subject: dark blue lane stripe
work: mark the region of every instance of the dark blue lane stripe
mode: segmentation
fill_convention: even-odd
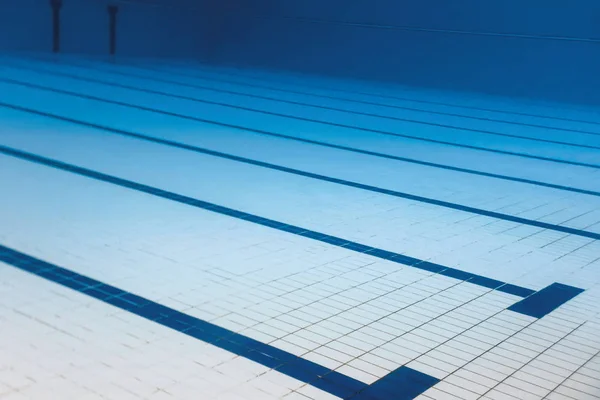
[[[361,130],[361,131],[397,137],[401,137],[414,140],[445,145],[450,146],[513,156],[563,164],[572,165],[596,169],[600,169],[600,164],[594,164],[554,158],[533,155],[525,153],[521,153],[464,144],[461,144],[439,140],[419,137],[368,128],[363,128],[350,125],[312,120],[308,118],[296,117],[292,117],[298,120],[302,120],[308,122],[312,122],[349,129]],[[62,89],[54,88],[22,81],[8,78],[0,78],[0,82],[22,86],[41,90],[54,92],[76,97],[142,110],[188,120],[206,123],[215,123],[215,121],[195,117],[188,115],[128,103]],[[221,123],[217,123],[221,126],[230,126],[229,124]],[[281,117],[290,118],[286,114]],[[233,127],[239,128],[239,126],[231,125]]]
[[[507,283],[423,260],[350,241],[344,239],[276,221],[182,195],[76,166],[0,145],[0,152],[10,156],[83,176],[134,190],[231,217],[322,242],[335,246],[423,270],[464,281],[480,286],[521,297],[528,297],[536,294],[534,290]],[[554,309],[575,296],[556,299],[553,303]],[[575,290],[584,291],[577,288],[571,288]]]
[[[41,278],[61,285],[138,316],[233,353],[344,399],[357,399],[388,400],[392,389],[402,399],[411,400],[440,381],[435,378],[405,366],[401,366],[370,386],[362,382],[320,365],[251,338],[178,311],[129,292],[6,247],[0,244],[0,261]]]
[[[213,122],[207,122],[211,124],[226,127],[237,130],[243,131],[248,133],[274,137],[287,140],[295,141],[307,144],[331,148],[338,150],[351,152],[360,154],[431,167],[464,173],[533,185],[594,196],[600,197],[600,192],[532,180],[490,173],[424,161],[381,153],[318,141],[287,135],[238,126]],[[98,129],[120,133],[125,131],[101,125],[78,120],[54,114],[6,103],[0,102],[0,106],[37,114],[73,123],[86,125]]]
[[[165,70],[160,68],[120,63],[126,67],[159,72],[165,74],[189,77],[200,80],[208,80],[241,86],[245,86],[320,98],[325,98],[339,101],[369,105],[386,108],[405,110],[436,115],[442,115],[475,120],[538,128],[591,135],[600,135],[598,132],[529,123],[519,122],[501,119],[475,116],[449,112],[436,111],[419,108],[379,103],[297,91],[252,84],[226,79],[187,73],[179,70]],[[83,69],[99,71],[111,74],[142,79],[217,92],[267,100],[271,100],[287,104],[297,105],[361,115],[393,120],[404,120],[400,118],[382,114],[365,112],[304,102],[289,100],[276,97],[255,94],[201,85],[196,83],[185,82],[151,76],[142,75],[134,73],[114,70],[107,70],[94,64],[82,64],[67,60],[48,59],[41,57],[32,59],[38,61],[51,62],[58,65],[71,65]],[[215,72],[205,71],[211,74],[228,74],[222,71]],[[540,118],[545,118],[562,120],[562,118],[536,116]],[[53,74],[72,76],[71,74],[64,74],[52,71]],[[460,106],[444,104],[445,106],[460,107]],[[576,120],[566,119],[570,122],[576,122]],[[103,60],[97,60],[104,64],[107,63]],[[420,102],[414,100],[408,101]]]
[[[322,98],[358,104],[370,105],[385,108],[421,111],[435,114],[446,115],[511,124],[556,130],[560,130],[593,135],[600,135],[597,132],[554,127],[545,125],[530,124],[505,120],[471,116],[467,115],[426,110],[390,104],[348,98],[303,91],[260,83],[249,83],[246,79],[262,82],[275,83],[271,80],[240,73],[210,70],[202,72],[212,74],[208,76],[178,70],[174,71],[170,69],[166,70],[160,67],[152,67],[145,65],[120,63],[116,65],[122,65],[139,69],[184,76],[204,80],[209,80],[231,84],[286,93],[296,94],[313,97]],[[305,87],[350,94],[356,94],[395,100],[406,101],[423,104],[430,104],[456,108],[530,117],[568,122],[582,123],[600,126],[600,122],[580,119],[502,110],[435,101],[393,96],[335,88],[326,88],[314,85],[304,85]],[[87,62],[83,65],[72,60],[63,60],[59,62],[87,68],[92,68]],[[214,74],[240,78],[244,79],[244,81],[216,78]],[[186,68],[193,68],[194,72],[198,72],[198,66],[205,67],[203,64],[181,65]],[[151,79],[168,83],[178,83],[177,81],[166,80],[152,77]],[[114,62],[107,62],[103,60],[93,60],[108,64],[114,64]],[[110,73],[125,74],[124,72],[111,70]],[[55,59],[42,58],[46,61],[55,61]],[[193,87],[193,85],[179,82],[181,84]],[[134,73],[129,75],[136,76]]]
[[[368,385],[352,378],[264,343],[178,311],[147,299],[72,271],[49,263],[0,245],[0,261],[47,280],[64,286],[118,308],[177,331],[253,361],[341,398],[348,398],[368,387]],[[406,367],[401,367],[399,371],[406,370],[405,374],[421,377],[421,382],[428,378],[430,382],[438,382],[435,379]],[[422,384],[416,388],[410,386],[410,382],[405,382],[407,390],[419,394],[427,388]],[[403,374],[397,370],[395,374]]]
[[[286,232],[375,257],[461,280],[477,285],[522,297],[526,297],[535,294],[534,290],[510,284],[412,257],[389,251],[365,245],[355,242],[262,217],[225,207],[157,188],[80,167],[19,150],[0,145],[0,153],[17,158],[105,182],[209,211]]]
[[[121,135],[155,143],[239,162],[323,181],[401,198],[475,214],[536,227],[594,239],[600,239],[600,233],[596,233],[519,217],[458,204],[378,187],[304,171],[269,163],[211,150],[178,142],[158,138],[90,123],[18,106],[7,105],[0,102],[0,106],[4,106],[10,108],[85,126]]]
[[[374,400],[378,399],[411,400],[439,382],[439,379],[408,368],[400,368],[383,377],[352,397],[351,400]],[[401,388],[405,390],[398,390]]]
[[[509,310],[537,318],[541,318],[554,310],[560,306],[578,295],[585,290],[579,288],[557,283],[555,283],[516,303],[507,309]]]
[[[14,68],[23,69],[54,76],[59,76],[84,82],[90,82],[146,93],[164,96],[205,104],[216,105],[229,108],[294,119],[308,120],[311,122],[323,124],[328,124],[331,122],[305,117],[301,117],[291,114],[274,112],[256,108],[237,105],[233,104],[194,97],[175,94],[173,93],[138,87],[70,73],[59,72],[50,70],[36,66],[26,66],[17,63]],[[455,129],[469,132],[514,138],[523,140],[592,149],[600,150],[600,146],[589,145],[542,138],[497,132],[483,129],[478,129],[459,126],[412,119],[388,116],[363,112],[345,110],[321,105],[315,106],[309,104],[276,99],[263,96],[250,95],[254,98],[264,98],[282,103],[287,103],[353,114],[418,124],[444,128]],[[237,92],[201,87],[204,90],[231,93],[241,95]],[[359,126],[354,129],[364,129]],[[573,133],[572,129],[567,131]]]
[[[350,400],[387,400],[392,398],[400,400],[412,400],[439,382],[437,378],[425,374],[405,366],[398,368],[369,386],[364,383],[292,354],[248,337],[178,311],[110,285],[0,245],[0,261],[41,278],[61,285],[128,312],[210,344],[255,362],[339,397]],[[520,308],[524,310],[514,310],[539,319],[557,307],[557,297],[564,303],[583,291],[566,285],[553,284],[508,309]]]
[[[166,71],[162,68],[150,67],[146,65],[132,64],[126,66],[172,74],[176,74],[193,78],[207,79],[244,86],[302,95],[342,101],[352,103],[370,105],[394,109],[411,109],[406,107],[395,104],[383,103],[361,99],[342,97],[331,95],[327,95],[276,86],[277,82],[267,78],[252,76],[242,73],[220,71],[204,71],[212,75],[208,77],[181,71],[174,72],[170,69]],[[568,122],[581,123],[593,125],[600,125],[598,121],[556,116],[545,114],[544,115],[514,111],[503,110],[444,102],[389,95],[378,93],[360,91],[303,84],[303,87],[349,94],[353,94],[397,101],[405,101],[423,104],[439,105],[448,107],[488,112],[499,114],[505,114]],[[466,116],[462,114],[446,113],[450,115],[455,115],[461,117],[487,120],[506,123],[512,123],[518,125],[560,130],[571,131],[567,128],[560,128],[549,126],[516,122],[499,119],[489,119],[481,117]],[[245,79],[244,81],[216,78],[214,74]],[[573,130],[573,132],[595,135],[600,135],[595,131]],[[249,83],[247,79],[259,82],[266,82],[270,84]],[[195,73],[198,66],[192,66]],[[190,65],[185,65],[186,70]],[[106,63],[104,60],[97,60]],[[205,66],[200,64],[201,68]]]

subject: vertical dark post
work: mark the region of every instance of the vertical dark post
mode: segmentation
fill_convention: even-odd
[[[60,50],[60,10],[62,6],[62,0],[49,0],[52,8],[53,20],[53,52],[57,54]]]
[[[108,5],[109,21],[109,49],[110,55],[114,55],[116,52],[116,19],[118,8],[116,5]]]

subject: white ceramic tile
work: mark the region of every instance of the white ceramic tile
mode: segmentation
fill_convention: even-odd
[[[286,233],[0,155],[0,184],[9,190],[0,195],[0,243],[102,281],[300,356],[369,384],[403,364],[443,380],[418,399],[541,399],[551,390],[546,399],[587,398],[598,384],[599,321],[600,261],[597,241],[386,195],[137,140],[2,108],[0,144],[17,148],[250,213],[534,289],[558,282],[585,288],[585,292],[540,320],[507,310],[518,297]],[[228,400],[255,399],[330,399],[332,395],[232,354],[0,264],[0,323],[6,357],[0,363],[0,396],[8,399],[37,398],[52,389],[66,398],[199,398]],[[346,124],[350,115],[356,125],[409,131],[435,138],[448,137],[448,129],[336,111],[325,114],[313,107],[244,96],[251,93],[362,111],[326,86],[357,84],[330,78],[293,77],[307,83],[325,83],[316,93],[330,95],[328,99],[217,80],[225,70],[197,66],[177,72],[176,62],[147,64],[152,70],[79,58],[60,64],[3,57],[2,76],[158,109],[371,151],[598,191],[598,174],[595,170],[446,146],[225,107],[50,75],[8,65],[16,63],[182,95]],[[339,150],[71,96],[0,82],[3,101],[313,173],[600,233],[600,204],[596,197]],[[507,130],[505,124],[473,118],[490,112],[422,103],[423,112],[386,107],[403,101],[346,93],[356,99],[375,99],[383,105],[363,105],[372,112],[412,119],[437,119]],[[571,147],[533,146],[517,139],[501,137],[494,146],[583,161],[588,155]],[[513,99],[509,101],[482,96],[470,98],[494,108],[570,114],[567,107],[549,109]],[[592,137],[512,124],[509,132],[563,140],[597,140]],[[498,112],[493,116],[552,125],[560,120]],[[270,72],[260,78],[283,87],[293,87],[292,77]],[[442,95],[423,90],[385,88],[423,99]],[[448,107],[465,115],[451,117],[425,111]],[[186,84],[202,83],[216,90],[156,81],[158,77]],[[471,142],[470,134],[452,130],[452,140]],[[466,102],[467,94],[449,93],[449,102]],[[203,71],[215,80],[189,76]],[[249,70],[240,82],[254,82]],[[115,75],[125,71],[139,76]]]

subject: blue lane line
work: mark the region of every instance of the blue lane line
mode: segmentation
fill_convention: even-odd
[[[590,135],[600,135],[600,133],[576,129],[521,122],[449,112],[430,110],[420,108],[379,103],[338,97],[314,93],[302,92],[251,84],[210,76],[205,76],[187,73],[180,71],[166,70],[154,67],[126,64],[118,64],[126,67],[159,72],[165,74],[189,77],[199,80],[220,82],[240,86],[246,86],[313,97],[331,99],[337,101],[363,104],[386,108],[404,110],[436,115],[440,115],[519,126],[523,126]],[[70,60],[62,60],[38,58],[26,61],[36,62],[40,60],[58,65],[69,65],[88,70],[141,79],[216,92],[266,100],[276,101],[282,103],[309,107],[393,120],[404,120],[400,118],[387,115],[327,106],[275,97],[231,90],[175,80],[143,75],[136,73],[113,70],[107,70],[95,64],[79,64]],[[537,118],[545,118],[563,120],[561,118],[537,116]],[[53,74],[69,76],[74,75],[59,73],[52,70]],[[221,71],[211,73],[228,75]],[[443,104],[452,107],[461,107],[451,104]],[[569,122],[586,122],[568,119]],[[102,60],[96,60],[100,63],[107,64]],[[408,100],[414,102],[420,102],[417,100]],[[34,69],[32,66],[27,68]]]
[[[404,369],[400,368],[383,377],[349,399],[356,400],[374,400],[379,399],[410,400],[414,398],[439,382],[439,379],[433,377],[408,368]],[[409,392],[408,390],[399,390],[399,388],[408,388],[413,389]]]
[[[221,158],[301,176],[346,186],[433,205],[503,220],[536,227],[598,240],[600,237],[600,233],[591,232],[519,217],[444,201],[359,183],[336,178],[273,164],[224,153],[182,143],[117,129],[59,116],[22,107],[6,105],[0,102],[0,106],[6,107],[64,121],[97,129],[120,135],[195,152]]]
[[[219,71],[201,71],[205,73],[213,74],[208,76],[188,73],[180,70],[176,71],[136,64],[124,64],[122,62],[117,65],[144,70],[153,71],[171,75],[178,75],[203,80],[215,81],[230,84],[274,91],[328,99],[350,103],[370,105],[384,108],[408,110],[480,120],[540,128],[595,135],[600,135],[600,133],[589,131],[518,122],[507,120],[474,116],[455,113],[425,110],[423,109],[349,98],[302,91],[265,84],[250,83],[244,79],[250,79],[260,82],[274,82],[267,79],[254,76],[249,76],[239,73]],[[447,107],[457,108],[504,114],[523,116],[552,120],[599,125],[597,121],[581,120],[572,118],[543,115],[454,104],[435,101],[383,95],[375,93],[360,92],[331,88],[326,88],[310,85],[318,90],[336,91],[341,93],[356,94],[424,104],[441,105]],[[137,77],[192,87],[204,88],[203,86],[160,78],[111,70],[107,72],[127,76]],[[70,64],[82,68],[93,69],[106,72],[106,70],[87,64],[80,64],[73,60],[62,60],[58,62],[54,59],[41,58],[47,62],[54,62],[58,64]],[[217,78],[214,74],[237,77],[245,81],[225,79],[221,77]],[[198,65],[185,65],[186,68],[192,67],[196,73]],[[318,105],[298,102],[300,106],[305,104],[315,107],[322,107]],[[93,60],[101,63],[115,65],[102,60]],[[249,96],[264,97],[246,93],[242,94]],[[276,98],[271,98],[278,101],[290,101]],[[200,63],[200,67],[205,66]]]
[[[267,77],[262,77],[252,74],[248,75],[245,69],[235,68],[238,72],[218,70],[214,72],[215,66],[210,64],[194,62],[174,65],[186,68],[186,72],[179,70],[176,74],[193,78],[208,79],[245,86],[295,94],[339,100],[347,102],[393,108],[404,108],[395,104],[372,102],[361,99],[341,97],[285,88],[278,86],[280,80]],[[315,89],[348,94],[398,101],[405,101],[423,104],[438,105],[455,108],[521,116],[552,120],[599,125],[598,121],[543,114],[538,114],[468,105],[449,102],[422,99],[386,94],[379,92],[364,92],[356,89],[352,90],[332,87],[326,87],[316,84],[307,84],[305,82],[301,84],[295,83],[296,87],[300,86],[306,89]],[[147,70],[173,74],[172,70],[165,71],[164,69],[137,63],[131,64],[124,64],[122,59],[118,64]],[[214,74],[244,79],[241,81],[236,80],[232,81],[214,77]],[[208,77],[191,73],[187,71],[192,70],[196,72],[204,68],[202,72],[212,74]],[[104,60],[93,60],[107,64],[115,64]],[[284,84],[289,82],[289,77],[284,77]],[[598,134],[596,132],[578,131],[584,133]],[[556,106],[544,106],[548,108],[561,108]],[[75,64],[74,59],[67,62]],[[249,83],[248,79],[253,81],[258,83]],[[173,67],[170,63],[167,67]]]
[[[262,217],[229,208],[135,182],[54,160],[30,153],[0,145],[0,153],[17,158],[94,179],[184,204],[212,212],[304,237],[342,248],[438,274],[464,281],[480,286],[521,297],[527,297],[535,294],[534,290],[485,277],[401,254],[365,245],[355,242]]]
[[[281,134],[249,130],[249,132],[253,133],[273,136],[285,139],[298,141],[319,146],[323,146],[372,156],[384,158],[453,171],[522,183],[595,196],[600,196],[600,192],[559,185],[527,179],[456,167],[450,165],[433,163],[405,157],[401,157],[343,146]],[[261,96],[191,84],[172,80],[146,76],[114,70],[107,71],[96,66],[73,64],[79,68],[95,70],[116,75],[156,81],[186,87],[209,90],[231,94],[237,94],[251,97],[260,98],[293,104],[304,105],[321,108],[330,108],[324,106],[279,99],[275,97]],[[169,93],[137,88],[133,90],[147,91],[168,96],[191,100],[196,99],[185,96],[180,96]],[[513,124],[542,128],[559,129],[543,125],[527,124],[519,122]],[[85,77],[85,81],[100,82],[107,85],[117,85],[115,84]],[[135,68],[167,73],[159,69],[135,66]],[[70,63],[64,61],[58,62],[54,59],[43,61],[53,62],[59,65]],[[338,100],[351,101],[346,99],[328,96],[322,96]],[[74,77],[72,74],[52,73],[62,76]],[[491,121],[511,123],[511,121],[489,119]],[[316,94],[298,92],[296,93],[320,97]],[[573,130],[573,132],[594,134],[590,132]],[[468,117],[478,119],[487,120],[489,118]],[[227,83],[236,83],[231,81],[223,80]],[[243,130],[248,130],[247,128],[233,128]],[[210,124],[220,125],[217,121]],[[189,74],[182,74],[186,76],[195,77]],[[357,113],[354,111],[345,110],[348,112]],[[177,74],[172,71],[168,74]],[[382,105],[377,102],[373,105]],[[261,85],[249,85],[259,87]],[[455,116],[463,116],[461,113]],[[284,92],[287,90],[277,89]],[[368,113],[358,113],[368,115]],[[380,116],[375,114],[371,116]]]
[[[276,112],[257,108],[241,106],[239,105],[195,97],[180,95],[172,93],[129,85],[80,75],[49,70],[38,66],[25,66],[17,62],[16,68],[28,70],[53,76],[58,76],[80,81],[97,83],[102,85],[116,87],[139,92],[159,95],[205,104],[216,105],[228,108],[293,119],[313,122],[320,124],[329,124],[333,122],[306,117],[301,117],[293,114]],[[320,105],[315,106],[310,104],[294,102],[266,97],[266,99],[283,103],[290,103],[307,107],[317,108],[346,113],[417,124],[457,130],[503,137],[507,137],[530,141],[576,147],[600,150],[599,146],[568,142],[557,140],[505,133],[487,130],[433,122],[368,113],[364,112],[352,111]],[[203,90],[230,93],[240,95],[240,93],[202,87]],[[266,96],[251,95],[255,98],[262,98]],[[359,130],[366,129],[361,127],[354,127]],[[548,130],[553,128],[544,127]],[[573,133],[573,130],[566,130]],[[518,126],[523,124],[516,123]],[[434,112],[428,114],[437,114]]]
[[[585,290],[578,288],[558,283],[554,283],[530,296],[516,303],[507,309],[509,310],[537,318],[541,318],[554,310],[560,306],[578,295]]]
[[[396,137],[400,137],[404,138],[449,146],[469,149],[532,159],[596,169],[600,169],[600,164],[595,164],[534,155],[526,153],[521,153],[477,146],[419,137],[368,128],[362,128],[354,126],[330,122],[316,121],[307,118],[295,117],[296,119],[311,122],[318,122],[326,125],[350,129]],[[9,78],[0,78],[0,82],[22,86],[45,91],[50,91],[84,99],[97,101],[121,106],[170,116],[183,119],[206,123],[215,124],[215,121],[195,117],[188,115],[167,111],[99,97],[91,95],[31,83]],[[240,128],[250,131],[259,131],[238,126],[221,123],[216,123],[221,126]],[[282,115],[288,119],[289,116]]]
[[[360,154],[431,167],[464,173],[533,185],[594,196],[600,197],[600,192],[526,179],[485,172],[429,162],[381,153],[319,141],[301,138],[293,136],[265,131],[255,130],[238,126],[222,124],[210,122],[210,124],[222,126],[237,130],[240,130],[248,133],[274,137],[287,140],[295,141],[307,144],[331,148]],[[67,122],[85,125],[97,129],[118,133],[132,133],[126,131],[58,115],[11,104],[0,102],[0,106],[26,112],[57,119]]]
[[[390,386],[394,387],[395,392],[401,394],[400,398],[409,400],[419,395],[440,380],[404,366],[400,367],[371,386],[335,371],[287,352],[165,306],[121,289],[19,252],[0,244],[0,261],[49,281],[56,283],[151,321],[258,363],[286,375],[344,399],[362,399],[368,397],[355,397],[363,392],[368,395],[369,400],[388,400]]]

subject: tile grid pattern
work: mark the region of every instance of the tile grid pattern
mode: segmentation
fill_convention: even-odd
[[[471,398],[501,399],[526,398],[597,398],[597,354],[600,347],[595,336],[598,331],[597,290],[589,290],[541,319],[521,316],[505,309],[516,300],[513,296],[493,291],[464,297],[474,286],[424,272],[421,277],[389,292],[397,283],[388,279],[394,274],[376,274],[384,261],[380,261],[370,270],[374,260],[366,255],[350,261],[350,267],[340,268],[341,262],[324,266],[317,264],[313,271],[323,270],[326,275],[306,276],[282,286],[260,277],[253,295],[260,296],[261,291],[271,291],[259,303],[264,320],[250,326],[259,341],[271,339],[274,346],[283,349],[284,343],[291,345],[287,350],[327,367],[326,363],[345,375],[366,383],[403,364],[436,377],[443,377],[442,381],[420,397],[437,399],[456,398],[467,400]],[[354,297],[361,293],[349,287],[343,292],[334,292],[317,283],[327,275],[334,281],[354,273],[371,274],[376,278],[360,277],[355,286],[367,294],[366,300],[358,303]],[[274,397],[326,399],[330,395],[307,386],[295,386],[290,392],[265,383]],[[598,258],[590,248],[589,257],[575,264],[572,258],[554,267],[561,270],[572,265],[573,275],[585,280],[585,266],[592,266]],[[237,276],[227,274],[226,259],[215,255],[210,261],[225,268],[218,272],[222,279],[237,281],[240,288],[245,287],[244,279],[254,276],[251,269]],[[266,244],[266,251],[254,250],[254,258],[261,260],[282,256],[289,244],[281,245],[275,240],[272,245]],[[424,298],[413,304],[416,311],[408,313],[396,302],[420,291]],[[555,253],[560,260],[578,249],[593,246],[593,242],[562,246],[565,250]],[[246,366],[228,368],[215,366],[230,376],[240,375]],[[249,388],[247,393],[227,394],[232,398],[258,398]],[[389,266],[397,277],[407,274],[411,269]],[[283,382],[279,376],[261,370],[260,377],[267,373],[271,380]],[[345,325],[338,338],[324,336]],[[412,321],[418,325],[408,330],[399,328]],[[304,329],[286,332],[294,322]],[[302,294],[312,300],[304,305],[301,300]],[[455,310],[445,311],[450,305],[453,295]],[[173,396],[174,391],[151,396]],[[336,363],[330,361],[341,355],[347,355]],[[312,285],[303,284],[305,279],[317,282]],[[238,318],[239,328],[248,322]],[[256,374],[250,374],[248,383],[254,381]],[[244,257],[253,260],[253,250]],[[594,277],[593,270],[588,268],[587,276]],[[10,392],[17,399],[20,391]],[[0,321],[9,320],[0,313]],[[389,293],[403,293],[395,298]],[[332,266],[337,273],[327,272]],[[221,230],[223,239],[229,235]],[[321,321],[336,321],[326,325]],[[348,334],[359,332],[356,338]],[[180,392],[182,399],[189,395]],[[308,350],[297,344],[308,345]]]

